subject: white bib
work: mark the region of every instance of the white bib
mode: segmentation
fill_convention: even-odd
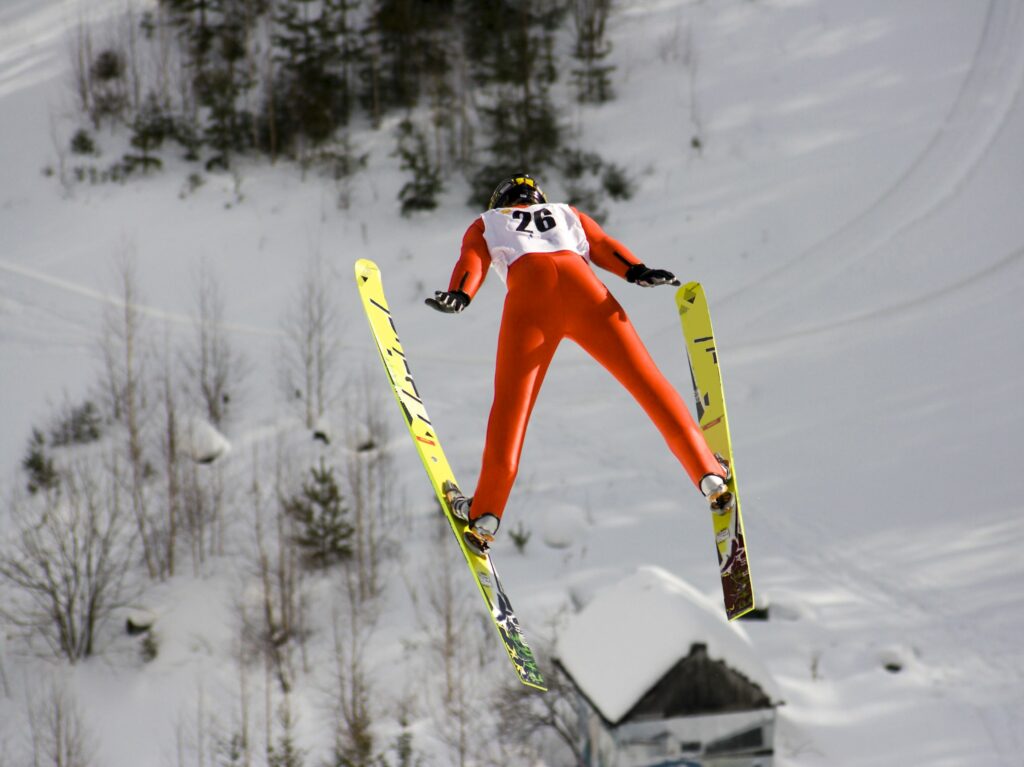
[[[491,266],[505,282],[509,266],[519,258],[528,253],[549,253],[564,251],[576,253],[589,261],[589,244],[579,218],[568,204],[560,203],[543,203],[529,206],[492,209],[480,214],[484,224],[484,235],[492,260]]]

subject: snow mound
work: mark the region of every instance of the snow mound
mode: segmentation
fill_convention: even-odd
[[[559,504],[551,508],[545,519],[543,534],[543,540],[546,545],[555,549],[564,549],[569,547],[580,540],[585,531],[590,527],[584,511],[580,506],[569,504]]]
[[[190,418],[185,425],[181,437],[189,456],[198,463],[205,464],[211,463],[230,451],[230,443],[224,435],[214,426],[206,420],[199,418]]]

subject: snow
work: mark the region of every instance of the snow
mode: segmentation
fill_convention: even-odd
[[[707,286],[723,366],[755,588],[772,604],[771,620],[744,626],[749,643],[676,593],[695,590],[718,605],[719,587],[707,510],[642,413],[610,377],[570,343],[560,348],[538,400],[503,530],[540,531],[521,552],[503,535],[494,554],[527,635],[536,643],[557,641],[580,660],[634,629],[619,619],[586,642],[557,632],[576,607],[608,600],[630,610],[621,591],[643,573],[672,604],[677,636],[734,637],[730,652],[764,666],[787,704],[779,709],[776,764],[782,767],[927,765],[1019,766],[1024,750],[1024,584],[1020,382],[1024,367],[1024,217],[1019,215],[1024,163],[1024,2],[946,0],[645,0],[617,4],[612,30],[617,100],[599,108],[565,104],[565,118],[590,146],[635,174],[637,195],[609,206],[608,228],[651,264]],[[339,340],[349,381],[373,390],[391,421],[397,495],[410,507],[410,544],[398,563],[372,644],[376,712],[412,700],[416,740],[436,764],[451,763],[435,740],[425,683],[436,660],[419,654],[434,615],[410,594],[453,549],[435,547],[435,513],[416,456],[390,399],[350,280],[356,257],[377,260],[415,377],[458,477],[470,487],[479,468],[503,286],[492,277],[464,315],[443,316],[423,307],[423,298],[445,285],[471,212],[457,180],[432,215],[400,220],[395,199],[401,184],[389,126],[354,137],[373,157],[342,210],[332,183],[288,167],[248,164],[187,190],[188,166],[170,160],[165,172],[132,184],[65,187],[42,170],[59,166],[73,126],[65,37],[82,17],[100,23],[124,7],[122,0],[15,0],[0,7],[0,478],[5,491],[23,483],[20,462],[33,427],[44,424],[59,403],[91,395],[100,367],[96,351],[105,312],[119,307],[115,264],[135,258],[143,320],[156,338],[190,333],[195,315],[194,276],[205,261],[227,289],[225,326],[254,370],[223,435],[234,448],[217,461],[242,495],[253,480],[255,457],[309,450],[309,434],[280,397],[276,380],[283,317],[310,262],[319,257],[339,302]],[[224,555],[200,574],[147,588],[138,605],[157,614],[161,654],[147,665],[113,625],[104,656],[65,670],[24,653],[14,636],[0,637],[0,751],[24,751],[29,690],[56,672],[72,686],[109,767],[175,763],[176,726],[196,718],[198,689],[216,706],[238,685],[233,661],[244,528],[234,527]],[[670,290],[638,289],[608,279],[661,368],[685,392],[690,386]],[[323,619],[310,642],[314,664],[296,693],[303,737],[320,757],[330,736],[315,713],[333,637]],[[482,657],[461,655],[467,680],[480,688],[509,676],[500,648],[489,636]],[[610,712],[647,673],[646,658],[605,693]],[[326,587],[316,592],[319,618],[337,611]],[[468,612],[481,607],[457,570]]]
[[[543,540],[546,545],[555,549],[565,549],[581,542],[587,534],[588,524],[585,511],[582,507],[573,504],[561,503],[551,505],[549,512],[543,521]]]
[[[688,655],[693,644],[705,644],[709,659],[721,660],[759,686],[774,702],[780,702],[775,684],[743,629],[726,621],[717,602],[665,570],[651,566],[643,566],[597,596],[577,614],[572,616],[559,634],[555,652],[561,663],[607,721],[617,724],[677,662]]]
[[[189,457],[196,462],[205,464],[210,463],[225,455],[231,448],[230,443],[216,427],[207,420],[197,417],[191,417],[186,423],[184,429],[185,444]]]

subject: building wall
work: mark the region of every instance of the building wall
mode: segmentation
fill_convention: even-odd
[[[615,728],[608,728],[599,716],[590,711],[583,728],[587,742],[588,767],[773,767],[775,709],[754,711],[624,723]]]

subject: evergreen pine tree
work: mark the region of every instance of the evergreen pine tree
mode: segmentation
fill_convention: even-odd
[[[351,115],[351,99],[348,70],[355,51],[350,17],[353,4],[350,0],[287,0],[277,7],[274,18],[275,61],[277,69],[274,85],[276,107],[274,111],[272,128],[279,146],[302,154],[302,143],[315,147],[329,140],[338,128],[347,124]]]
[[[425,134],[408,119],[400,123],[397,153],[401,159],[401,168],[412,176],[403,186],[399,193],[402,215],[407,216],[416,211],[435,209],[438,205],[437,196],[443,187],[441,169],[432,159]]]
[[[361,68],[362,102],[374,124],[378,125],[384,113],[391,109],[411,109],[417,105],[428,79],[444,76],[450,68],[447,40],[451,35],[454,22],[455,0],[374,0],[368,24],[364,30],[364,55]]]
[[[181,141],[195,157],[195,139],[201,140],[214,151],[206,167],[229,167],[232,154],[247,149],[251,143],[252,115],[242,107],[243,97],[253,85],[245,60],[248,53],[251,33],[260,14],[265,11],[267,0],[162,0],[182,40],[196,102],[204,111],[196,126],[181,132],[186,139]]]
[[[600,175],[605,165],[603,159],[595,152],[589,152],[576,148],[565,151],[560,161],[560,167],[566,183],[566,201],[570,204],[585,210],[592,217],[600,223],[607,214],[600,206],[603,196],[600,181]]]
[[[465,3],[474,16],[466,22],[466,51],[474,78],[483,89],[480,109],[483,132],[488,138],[485,159],[472,175],[473,193],[470,203],[476,205],[486,202],[496,182],[513,172],[523,171],[541,175],[557,158],[565,134],[551,97],[551,88],[557,78],[555,55],[555,34],[565,14],[564,2],[546,2],[542,0],[476,0]]]
[[[212,41],[207,58],[207,65],[195,83],[199,104],[208,110],[204,128],[204,139],[214,154],[206,163],[208,169],[215,167],[229,168],[233,153],[245,151],[251,145],[252,127],[252,115],[242,107],[243,96],[252,86],[253,82],[245,63],[250,35],[255,19],[248,0],[207,0],[211,5],[212,14],[208,24]]]
[[[293,540],[302,550],[306,564],[311,567],[322,568],[349,558],[352,552],[350,540],[355,530],[349,520],[350,512],[343,499],[332,468],[326,466],[322,458],[318,466],[311,469],[311,477],[303,486],[299,495],[283,501],[284,512],[297,524]]]
[[[89,76],[92,90],[91,115],[95,127],[99,127],[105,117],[118,122],[122,117],[128,102],[125,78],[125,61],[122,53],[115,49],[107,49],[98,54],[91,64]]]
[[[578,99],[581,103],[605,103],[613,97],[610,74],[615,66],[603,63],[611,51],[611,45],[606,36],[606,26],[612,0],[573,0],[572,10],[576,33],[573,55],[579,64],[572,72]]]
[[[137,152],[124,155],[123,160],[128,171],[141,167],[144,173],[152,169],[161,169],[162,161],[152,153],[160,148],[164,141],[174,130],[173,122],[154,93],[150,93],[131,123],[133,132],[130,142]]]
[[[212,5],[217,0],[160,0],[161,5],[166,9],[173,23],[178,27],[180,36],[186,48],[186,58],[194,81],[205,78],[206,63],[214,43],[214,33],[211,25]]]

